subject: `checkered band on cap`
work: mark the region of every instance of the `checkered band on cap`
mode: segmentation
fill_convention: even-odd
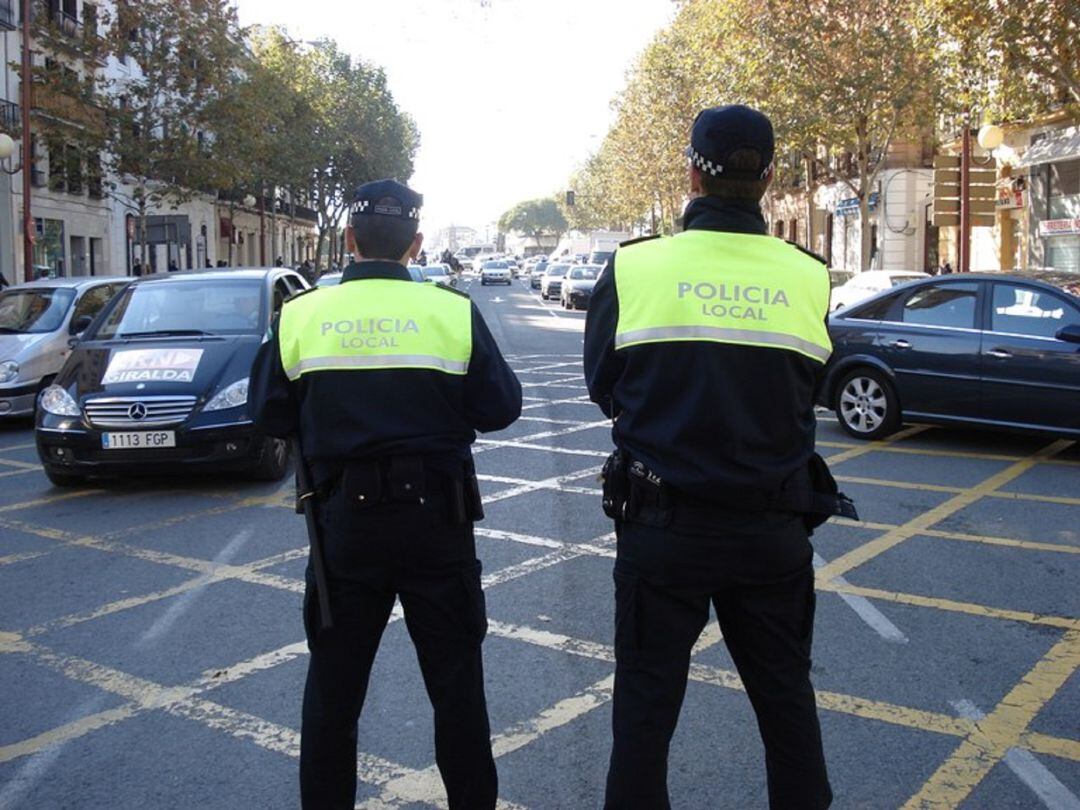
[[[687,146],[685,153],[691,163],[700,170],[713,176],[720,176],[724,171],[724,167],[706,158],[695,150],[692,146]],[[771,167],[771,163],[764,167],[760,174],[760,179],[764,179],[768,174]],[[733,170],[733,174],[746,175],[751,174],[751,172],[740,170],[736,172]]]
[[[723,171],[723,166],[715,164],[713,161],[707,159],[691,147],[687,147],[686,154],[690,161],[694,165],[702,171],[714,176],[720,175]]]
[[[405,209],[401,206],[394,206],[374,203],[370,200],[360,200],[354,205],[352,214],[376,214],[416,220],[420,220],[420,207],[415,207]]]

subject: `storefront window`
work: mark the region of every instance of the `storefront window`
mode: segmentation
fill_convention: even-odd
[[[35,218],[35,232],[36,240],[33,251],[34,268],[35,276],[40,277],[47,275],[56,277],[65,276],[65,251],[64,222],[60,220]]]
[[[1049,220],[1080,220],[1080,160],[1074,160],[1049,165],[1049,190],[1047,211]],[[1046,265],[1060,271],[1080,272],[1080,235],[1074,232],[1044,237]]]

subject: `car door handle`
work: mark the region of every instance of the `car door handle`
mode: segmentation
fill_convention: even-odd
[[[892,347],[899,349],[906,349],[911,348],[911,343],[908,341],[903,339],[899,339],[892,342]]]
[[[1007,359],[1013,357],[1012,353],[1006,350],[999,348],[995,348],[988,351],[987,354],[993,357],[1001,359]]]

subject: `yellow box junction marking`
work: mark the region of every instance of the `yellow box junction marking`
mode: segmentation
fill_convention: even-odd
[[[992,712],[978,722],[955,751],[904,806],[905,810],[926,810],[956,807],[962,803],[1010,749],[1023,744],[1025,731],[1041,710],[1080,666],[1080,632],[1073,631],[1066,634],[1002,700]]]
[[[1026,472],[1046,458],[1050,457],[1072,443],[1065,440],[1059,440],[1045,447],[1029,457],[1013,464],[989,477],[979,484],[918,515],[913,519],[845,554],[817,571],[818,581],[825,582],[844,574],[893,548],[916,534],[920,534],[946,518],[962,510]]]

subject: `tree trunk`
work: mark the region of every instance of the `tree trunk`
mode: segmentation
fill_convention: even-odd
[[[141,273],[146,275],[147,269],[147,255],[146,232],[146,206],[145,195],[140,195],[139,218],[140,257]]]
[[[872,230],[869,220],[869,193],[864,186],[859,194],[861,247],[860,258],[860,271],[864,272],[870,270],[872,246]]]

